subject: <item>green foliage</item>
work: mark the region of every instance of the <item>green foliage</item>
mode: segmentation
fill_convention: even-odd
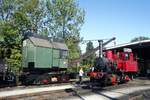
[[[84,21],[84,11],[78,7],[78,6],[75,1],[76,0],[47,0],[47,1],[46,5],[47,3],[48,15],[48,19],[49,23],[48,24],[50,29],[50,33],[52,33],[52,36],[60,37],[64,38],[68,36],[66,35],[73,36],[79,37],[79,31]]]
[[[65,41],[69,49],[69,60],[71,60],[79,57],[80,53],[80,48],[78,43],[74,41],[80,41],[80,29],[84,22],[84,10],[80,9],[78,5],[75,1],[76,0],[47,0],[46,4],[48,11],[48,17],[47,15],[49,31],[51,34],[51,36],[54,36],[58,38],[62,38],[66,40]]]
[[[20,28],[20,30],[22,33],[26,31],[31,31],[35,33],[39,34],[43,33],[40,31],[44,28],[42,26],[43,20],[45,16],[44,6],[44,2],[41,0],[17,0],[18,5],[19,5],[18,9],[15,13],[14,15],[15,15],[17,20],[16,19],[16,24],[18,24]],[[20,20],[18,19],[17,18],[20,18]]]
[[[77,42],[76,44],[75,41],[79,41],[80,39],[80,29],[84,21],[84,11],[81,9],[79,7],[75,0],[46,0],[48,1],[40,0],[0,0],[0,45],[1,49],[0,51],[3,51],[5,56],[4,60],[5,59],[11,70],[18,74],[21,68],[21,54],[22,42],[24,39],[27,32],[31,32],[48,36],[51,32],[51,36],[59,38],[63,38],[66,42],[67,45],[69,49],[69,59],[73,59],[79,57],[80,53],[80,48]]]
[[[92,66],[96,57],[96,54],[94,53],[92,54],[87,58],[82,61],[83,66],[84,65],[88,65]],[[94,49],[93,43],[90,41],[87,43],[86,50],[86,52],[90,52],[89,51]]]
[[[11,55],[8,59],[7,57],[6,60],[9,65],[8,69],[9,67],[9,71],[10,70],[14,72],[18,75],[21,69],[21,58],[22,56],[20,50],[15,49],[11,49]]]
[[[3,38],[3,41],[1,41],[2,43],[0,44],[1,50],[1,52],[5,53],[3,54],[4,56],[3,60],[5,60],[8,65],[8,69],[12,71],[17,74],[18,74],[20,70],[19,70],[21,67],[21,41],[20,43],[21,39],[20,36],[19,36],[17,28],[14,27],[12,22],[10,21],[5,22],[1,23],[1,29],[0,33],[1,33],[0,37]]]
[[[41,30],[43,29],[39,28],[41,24],[40,23],[43,18],[44,13],[42,7],[43,7],[41,2],[38,1],[40,0],[1,0],[0,13],[0,38],[1,42],[0,47],[1,47],[1,51],[4,52],[4,59],[7,63],[9,67],[9,69],[17,74],[20,72],[21,66],[21,54],[22,42],[24,38],[24,34],[28,31],[38,32],[38,29]]]
[[[0,0],[0,20],[10,20],[11,17],[12,19],[12,15],[16,7],[16,0]]]
[[[16,13],[15,11],[13,18],[14,16],[14,21],[15,25],[18,29],[20,34],[23,34],[27,29],[28,31],[28,29],[30,26],[30,22],[28,17],[22,12],[17,11]]]
[[[69,37],[66,39],[66,43],[69,49],[69,59],[71,60],[75,58],[78,58],[80,55],[80,48],[78,44],[78,43],[75,42],[76,38],[75,40],[75,37]]]
[[[74,72],[78,72],[79,68],[75,66],[71,67],[70,66],[67,70],[67,72],[71,73]]]
[[[150,39],[149,37],[141,36],[137,37],[135,37],[135,38],[131,40],[131,42],[142,41],[142,40],[146,40]]]

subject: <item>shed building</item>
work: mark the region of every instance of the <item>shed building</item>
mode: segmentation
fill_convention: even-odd
[[[136,60],[138,61],[139,73],[142,75],[150,75],[150,40],[144,40],[140,41],[134,42],[122,44],[110,47],[106,47],[106,50],[120,50],[124,48],[131,48],[133,53],[137,55],[138,59]]]

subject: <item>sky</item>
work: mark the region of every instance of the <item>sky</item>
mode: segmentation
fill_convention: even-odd
[[[96,39],[111,38],[115,36],[116,38],[116,44],[120,44],[130,42],[130,40],[134,38],[134,37],[143,36],[150,37],[150,0],[77,0],[79,4],[79,7],[85,10],[85,22],[81,29],[81,38],[82,36],[85,40]],[[97,44],[96,42],[96,44],[94,43],[96,46]]]

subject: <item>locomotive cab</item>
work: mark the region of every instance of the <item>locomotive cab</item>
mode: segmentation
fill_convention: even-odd
[[[133,73],[137,72],[138,69],[137,64],[136,58],[134,58],[133,54],[131,49],[124,49],[124,52],[117,52],[119,53],[118,58],[117,60],[116,58],[118,68],[117,66],[117,68],[122,70],[126,73]]]

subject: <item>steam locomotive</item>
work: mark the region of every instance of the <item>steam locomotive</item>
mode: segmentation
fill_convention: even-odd
[[[132,50],[128,48],[124,48],[124,49],[119,51],[113,50],[105,50],[104,55],[105,56],[96,58],[93,68],[92,67],[90,73],[89,71],[90,80],[92,83],[92,85],[97,84],[104,86],[106,85],[122,83],[126,82],[132,79],[136,74],[138,70],[138,64],[137,66],[136,56],[133,55]]]

